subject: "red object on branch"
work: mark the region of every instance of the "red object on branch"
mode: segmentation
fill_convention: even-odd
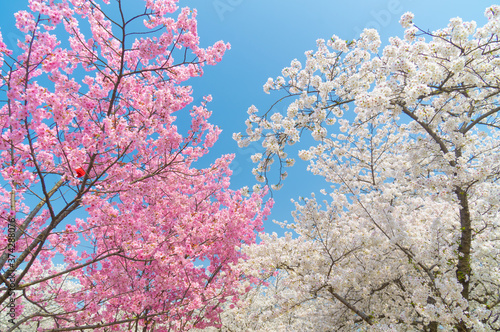
[[[83,177],[86,173],[84,169],[80,167],[81,168],[76,169],[77,178]]]

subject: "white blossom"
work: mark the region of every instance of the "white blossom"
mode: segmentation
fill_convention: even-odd
[[[301,159],[306,161],[311,159],[312,157],[312,155],[310,151],[304,150],[300,150],[298,154]]]
[[[408,28],[412,25],[412,21],[414,17],[414,14],[410,12],[407,12],[402,15],[400,20],[399,22],[403,28]]]
[[[251,156],[251,158],[252,162],[255,163],[259,162],[262,158],[262,153],[257,153]]]

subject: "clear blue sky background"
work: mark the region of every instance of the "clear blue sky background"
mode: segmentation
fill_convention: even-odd
[[[216,67],[206,67],[204,77],[186,82],[194,86],[195,101],[203,95],[211,94],[215,100],[207,106],[214,112],[210,121],[223,129],[220,139],[212,151],[202,163],[206,164],[225,153],[234,153],[232,188],[236,189],[246,185],[251,188],[256,182],[250,170],[254,167],[249,157],[256,152],[263,152],[260,143],[255,143],[246,148],[239,149],[231,137],[233,132],[245,132],[244,122],[247,117],[246,109],[253,104],[265,112],[278,95],[267,96],[261,88],[268,78],[281,75],[281,70],[295,58],[303,60],[305,51],[314,49],[318,38],[328,39],[334,34],[344,39],[355,39],[364,28],[377,28],[385,45],[390,36],[403,36],[403,30],[398,22],[401,15],[408,10],[415,14],[414,22],[421,28],[433,30],[446,26],[450,18],[459,16],[466,20],[474,20],[481,26],[486,20],[483,15],[485,8],[494,3],[482,0],[360,0],[344,1],[324,0],[181,0],[179,5],[198,9],[199,32],[202,46],[208,46],[219,40],[229,41],[233,47]],[[291,218],[290,212],[295,209],[290,202],[291,198],[306,197],[324,187],[326,183],[322,179],[306,172],[307,163],[297,162],[294,167],[288,169],[289,176],[285,182],[283,189],[274,193],[276,203],[269,220],[265,225],[266,231],[276,231],[281,234],[282,230],[271,222],[272,218],[281,221]],[[25,8],[26,0],[0,0],[0,27],[5,40],[10,48],[18,33],[13,26],[13,12]],[[308,146],[297,146],[302,150]]]

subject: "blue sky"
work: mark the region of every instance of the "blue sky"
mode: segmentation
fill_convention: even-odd
[[[348,40],[356,38],[364,28],[377,28],[385,45],[390,36],[403,36],[403,30],[398,22],[401,15],[408,10],[415,14],[414,22],[423,29],[434,30],[445,26],[450,18],[459,16],[466,20],[475,20],[480,26],[485,22],[484,11],[492,2],[481,0],[357,0],[348,1],[318,0],[180,0],[180,7],[188,6],[198,10],[199,33],[202,46],[208,46],[219,40],[231,43],[232,49],[226,53],[221,63],[214,67],[206,67],[204,77],[186,82],[193,86],[195,101],[204,95],[211,94],[214,100],[207,107],[214,112],[211,121],[223,130],[218,142],[202,164],[212,161],[222,154],[234,153],[232,188],[236,189],[246,185],[252,187],[256,182],[251,172],[253,165],[249,157],[256,152],[264,152],[259,142],[241,150],[231,138],[233,132],[245,132],[244,122],[247,117],[246,109],[253,104],[264,112],[278,96],[266,95],[262,88],[268,77],[275,77],[295,58],[303,60],[305,51],[314,49],[318,38],[328,39],[334,34]],[[269,220],[265,225],[266,231],[283,231],[272,223],[272,219],[280,220],[291,219],[290,212],[294,210],[291,198],[306,197],[326,186],[322,179],[306,172],[307,163],[297,162],[294,167],[287,169],[289,175],[282,190],[273,193],[276,203]],[[11,47],[13,42],[19,35],[14,26],[13,12],[25,8],[26,1],[2,1],[0,15],[0,27],[6,43]],[[299,149],[306,149],[306,145],[297,144]]]

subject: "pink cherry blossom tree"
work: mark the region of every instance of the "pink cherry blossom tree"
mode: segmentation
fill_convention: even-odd
[[[357,40],[348,42],[336,36],[327,41],[318,40],[318,51],[307,51],[305,64],[295,60],[282,71],[283,75],[264,84],[264,91],[279,90],[283,95],[280,101],[289,100],[285,114],[272,109],[260,114],[255,106],[250,107],[247,134],[234,134],[241,146],[261,139],[266,151],[252,156],[258,165],[254,170],[258,180],[266,181],[271,162],[278,160],[282,179],[286,174],[281,167],[294,165],[294,158],[287,156],[288,146],[298,143],[308,131],[317,143],[298,152],[299,157],[310,162],[308,169],[326,180],[326,187],[319,191],[326,197],[324,201],[313,196],[297,202],[292,222],[281,224],[295,231],[296,237],[262,234],[262,244],[248,246],[244,251],[252,258],[241,265],[249,273],[263,272],[263,279],[277,272],[283,292],[267,291],[273,299],[257,296],[262,306],[246,302],[226,313],[228,324],[232,317],[268,320],[266,330],[277,331],[280,325],[299,326],[303,314],[316,307],[319,314],[308,317],[315,322],[315,331],[496,331],[500,330],[500,56],[500,6],[491,6],[484,11],[488,21],[483,27],[456,17],[443,29],[432,32],[422,30],[413,24],[413,14],[407,13],[400,19],[405,31],[405,39],[394,37],[383,50],[377,30],[365,30]]]
[[[205,169],[196,168],[193,164],[209,151],[221,130],[207,122],[211,114],[206,107],[210,95],[200,105],[188,106],[193,100],[191,88],[183,81],[202,75],[204,66],[218,63],[230,45],[220,41],[207,48],[200,48],[195,11],[188,8],[178,9],[177,0],[122,1],[118,0],[29,0],[29,10],[16,13],[16,26],[23,35],[16,50],[9,50],[0,38],[0,55],[2,102],[0,111],[1,151],[0,225],[3,231],[0,241],[1,257],[0,312],[9,318],[8,332],[19,328],[58,331],[169,331],[216,325],[221,302],[238,300],[235,288],[244,276],[233,265],[244,256],[237,248],[243,244],[252,244],[272,202],[263,204],[261,195],[228,190],[231,155],[222,156]],[[177,115],[189,119],[184,134],[176,127]]]

